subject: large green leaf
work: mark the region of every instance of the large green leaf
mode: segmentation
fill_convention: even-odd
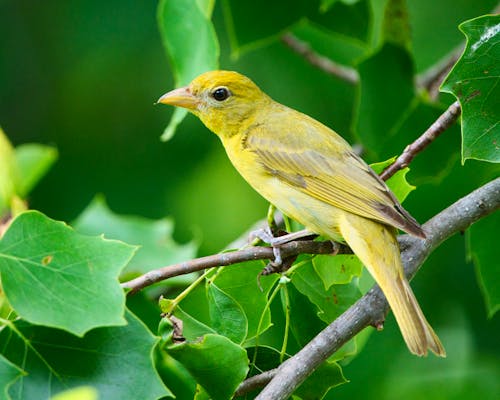
[[[460,28],[467,38],[467,44],[463,54],[442,85],[441,90],[454,94],[459,99],[462,110],[462,163],[467,159],[477,159],[492,162],[500,162],[500,127],[498,115],[500,107],[500,47],[498,43],[500,39],[500,15],[487,15],[467,21],[460,25]]]
[[[230,339],[236,343],[241,344],[247,335],[248,323],[247,319],[241,306],[229,295],[222,290],[213,282],[207,281],[207,292],[209,311],[213,328],[218,333]]]
[[[268,329],[271,324],[271,318],[269,310],[267,306],[269,292],[275,281],[280,277],[276,274],[260,277],[260,282],[262,289],[259,286],[259,274],[263,269],[265,264],[261,261],[252,261],[225,268],[217,274],[217,278],[214,281],[218,287],[233,298],[241,307],[245,314],[248,324],[247,339],[251,339]]]
[[[104,200],[100,197],[96,197],[93,202],[89,205],[73,224],[77,231],[86,235],[100,235],[104,234],[107,238],[120,240],[127,243],[140,246],[124,272],[144,273],[153,269],[191,259],[195,256],[196,246],[194,242],[183,245],[176,244],[172,238],[174,227],[173,222],[169,219],[151,220],[140,216],[122,215],[116,214],[108,208]]]
[[[91,329],[100,326],[122,325],[126,322],[123,317],[125,302],[125,297],[118,281],[118,275],[134,254],[135,248],[120,242],[108,240],[101,237],[87,237],[78,234],[64,223],[52,220],[38,212],[30,211],[22,214],[15,219],[0,242],[0,270],[3,288],[10,304],[21,317],[30,322],[54,327],[66,330],[80,336]]]
[[[359,101],[356,111],[357,115],[354,124],[355,133],[360,139],[367,152],[377,158],[389,148],[399,125],[411,106],[415,96],[413,80],[413,61],[405,48],[387,42],[374,54],[359,64],[360,84]]]
[[[468,244],[468,253],[475,266],[478,279],[485,301],[488,315],[491,319],[500,308],[500,265],[498,257],[497,233],[500,226],[500,214],[498,212],[477,222],[467,230]]]
[[[168,353],[184,365],[185,367],[214,400],[225,400],[230,399],[237,387],[245,377],[248,371],[248,362],[246,351],[226,337],[212,334],[207,334],[200,341],[185,343],[168,348]]]
[[[210,18],[213,6],[213,0],[161,0],[158,5],[157,15],[160,33],[173,71],[176,86],[185,85],[198,75],[204,72],[218,68],[219,48],[218,40]],[[162,140],[167,140],[172,137],[178,124],[182,121],[187,113],[185,109],[176,108],[170,122],[162,136]]]
[[[23,321],[15,322],[15,330],[6,327],[0,334],[0,338],[5,356],[15,365],[22,365],[27,374],[13,384],[8,392],[13,400],[45,400],[64,390],[85,385],[91,385],[97,390],[101,399],[114,400],[154,400],[171,394],[161,381],[153,366],[152,352],[157,340],[133,314],[127,313],[127,326],[100,328],[86,334],[82,339],[60,330],[32,325]]]

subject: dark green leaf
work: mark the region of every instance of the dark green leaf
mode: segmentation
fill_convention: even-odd
[[[73,224],[77,231],[86,235],[100,235],[104,234],[107,238],[120,240],[127,243],[140,246],[124,272],[144,273],[153,269],[191,259],[195,256],[196,246],[193,242],[183,245],[176,244],[172,238],[174,227],[172,220],[168,219],[151,220],[140,216],[122,215],[113,213],[107,206],[102,197],[96,197],[93,201],[83,212]]]
[[[226,337],[212,334],[207,334],[200,341],[181,344],[173,346],[167,350],[169,354],[183,364],[196,380],[207,392],[214,400],[225,400],[230,399],[237,387],[246,376],[248,369],[248,362],[246,351]]]
[[[352,281],[347,284],[341,285],[331,285],[328,290],[325,290],[325,286],[322,280],[314,269],[312,262],[303,265],[295,271],[292,277],[292,283],[301,293],[308,297],[311,302],[316,305],[318,311],[318,315],[320,319],[327,323],[331,322],[343,312],[361,296],[357,284]]]
[[[52,220],[38,212],[30,211],[22,214],[15,219],[0,242],[0,269],[3,288],[10,304],[21,317],[33,323],[60,328],[81,336],[90,329],[101,326],[121,325],[125,323],[123,316],[125,303],[125,297],[118,281],[118,275],[134,254],[135,248],[120,242],[108,240],[98,237],[88,237],[77,234],[74,230],[63,223]]]
[[[30,143],[21,145],[15,148],[15,156],[19,172],[19,178],[18,193],[21,197],[25,197],[35,186],[55,162],[57,160],[58,154],[57,150],[53,147],[39,144]]]
[[[500,125],[498,119],[498,111],[500,107],[500,48],[498,44],[500,36],[500,15],[488,15],[467,21],[460,25],[460,28],[467,38],[466,48],[463,54],[443,83],[441,89],[454,94],[459,99],[462,110],[462,163],[467,159],[475,159],[493,162],[500,162]]]
[[[161,0],[158,5],[158,10],[157,14],[160,33],[173,70],[176,86],[185,85],[198,75],[204,72],[218,68],[219,48],[218,40],[210,18],[211,11],[213,7],[213,0],[186,0],[182,1],[170,0]],[[174,114],[161,139],[167,141],[172,137],[178,124],[182,121],[187,113],[183,108],[174,110]]]
[[[500,213],[497,212],[475,223],[467,230],[468,244],[468,253],[475,265],[478,281],[485,300],[488,315],[491,319],[500,308],[500,264],[498,258],[498,250],[497,235],[500,224]]]
[[[85,385],[92,385],[99,393],[100,398],[110,400],[147,400],[154,400],[162,396],[167,396],[171,393],[165,388],[153,366],[152,352],[157,340],[134,315],[127,313],[127,326],[120,327],[98,328],[80,338],[63,331],[46,327],[34,326],[22,321],[16,322],[15,326],[24,337],[9,329],[4,329],[0,334],[0,342],[4,347],[4,354],[12,362],[18,365],[23,365],[27,375],[13,384],[9,392],[13,400],[45,400],[51,396],[64,390]]]
[[[379,51],[364,61],[359,65],[360,81],[360,93],[355,126],[355,132],[359,137],[363,145],[368,153],[378,158],[382,152],[390,148],[390,143],[397,130],[400,123],[404,121],[405,115],[411,108],[414,100],[413,69],[413,63],[407,51],[400,47],[392,44],[386,43]]]
[[[331,31],[316,23],[308,21],[304,21],[292,27],[292,31],[295,36],[306,43],[317,53],[343,65],[354,65],[360,58],[366,54],[367,48],[366,44],[357,39],[348,37],[344,35]]]
[[[215,281],[218,287],[233,298],[241,307],[248,321],[248,325],[247,340],[251,339],[268,329],[271,323],[271,318],[269,310],[267,307],[268,298],[268,294],[274,283],[278,279],[277,275],[266,276],[260,277],[262,291],[258,285],[259,274],[266,265],[261,261],[252,261],[225,268],[217,274]]]
[[[303,17],[316,12],[318,8],[318,3],[305,0],[298,1],[291,7],[288,1],[284,0],[271,1],[259,0],[255,0],[251,2],[232,0],[222,0],[222,4],[224,11],[224,16],[231,46],[232,52],[236,56],[243,52],[251,50],[275,40],[284,30]]]
[[[209,311],[212,324],[211,325],[216,332],[230,339],[236,343],[241,344],[246,337],[247,333],[248,323],[242,308],[233,298],[219,288],[215,283],[208,281],[207,284],[207,292]]]
[[[356,1],[351,1],[337,1],[330,7],[327,10],[322,7],[319,13],[315,12],[308,15],[309,19],[325,29],[325,28],[332,34],[343,37],[346,42],[355,41],[367,48],[368,37],[371,24],[371,17],[372,11],[368,0]],[[340,61],[338,60],[334,58],[335,61]]]

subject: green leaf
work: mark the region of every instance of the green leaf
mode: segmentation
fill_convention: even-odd
[[[196,251],[196,246],[194,242],[183,245],[176,244],[172,237],[174,229],[173,220],[165,219],[153,220],[138,216],[114,214],[108,207],[102,197],[98,196],[92,202],[83,212],[73,224],[77,231],[86,235],[100,235],[104,234],[107,238],[120,240],[127,243],[140,246],[132,259],[125,269],[124,273],[144,273],[160,267],[177,263],[194,258]]]
[[[247,319],[241,306],[230,296],[219,288],[214,282],[207,281],[207,293],[209,310],[211,321],[211,325],[217,333],[229,338],[236,343],[241,344],[246,337],[248,325]]]
[[[398,127],[405,118],[407,112],[412,109],[415,95],[413,80],[413,61],[406,50],[397,45],[386,43],[379,51],[359,64],[360,83],[359,102],[356,109],[356,117],[354,123],[355,134],[359,137],[367,152],[378,158],[382,152],[389,148]]]
[[[176,86],[186,85],[194,78],[201,73],[218,68],[219,48],[218,40],[209,16],[213,8],[214,0],[185,0],[181,1],[171,0],[161,0],[158,5],[157,16],[159,28],[163,43],[171,64]],[[178,124],[182,121],[187,113],[185,109],[176,109],[170,122],[162,136],[162,140],[166,141],[172,137]]]
[[[8,360],[0,353],[0,399],[10,399],[10,396],[8,395],[8,391],[11,385],[18,379],[26,373],[14,364]]]
[[[317,368],[313,373],[313,374],[306,379],[295,392],[294,394],[298,396],[303,400],[311,400],[322,399],[330,389],[348,382],[343,375],[341,367],[335,362],[326,361]]]
[[[7,209],[10,208],[12,199],[16,192],[16,188],[18,184],[19,174],[15,160],[14,150],[10,142],[0,127],[0,218]]]
[[[19,146],[15,148],[15,156],[19,172],[19,177],[18,194],[24,198],[35,186],[55,162],[57,160],[58,154],[57,150],[53,147],[34,143],[27,143]]]
[[[157,340],[133,314],[126,313],[127,326],[98,328],[80,338],[60,330],[39,326],[34,326],[23,321],[16,322],[13,329],[4,329],[0,334],[0,343],[3,343],[5,356],[16,365],[22,365],[28,374],[15,382],[9,391],[13,400],[44,400],[64,390],[89,385],[97,390],[101,399],[112,400],[154,400],[162,396],[171,396],[170,392],[163,384],[153,366],[152,353]]]
[[[500,213],[497,212],[473,224],[467,231],[467,241],[468,255],[475,265],[478,282],[484,297],[489,318],[492,318],[500,308],[500,264],[498,261],[498,246],[495,239],[500,223]]]
[[[368,48],[367,44],[369,32],[371,27],[371,17],[372,11],[368,0],[361,1],[352,1],[350,5],[348,1],[337,1],[327,10],[320,8],[320,12],[311,13],[307,17],[316,24],[339,38],[343,37],[344,41],[349,42],[354,41],[361,45],[367,50]],[[325,37],[326,42],[324,46],[331,40]],[[334,57],[333,60],[342,62]],[[345,44],[341,44],[339,40],[340,46],[345,46]],[[329,51],[335,51],[333,48]]]
[[[401,204],[405,200],[409,193],[415,189],[415,186],[409,184],[406,179],[406,175],[409,171],[409,167],[405,167],[397,172],[390,178],[386,182],[388,186],[394,194]],[[386,167],[394,162],[395,158],[393,158],[382,162],[376,163],[370,165],[374,171],[379,175]]]
[[[214,400],[225,400],[230,399],[236,389],[245,377],[248,371],[248,362],[246,351],[226,337],[212,334],[207,334],[198,342],[185,343],[173,346],[168,349],[169,354],[183,364],[196,380],[207,392]]]
[[[63,329],[80,336],[91,329],[101,326],[121,325],[125,323],[123,316],[125,303],[125,297],[118,281],[118,275],[134,254],[135,248],[120,242],[108,240],[98,237],[87,237],[78,234],[64,223],[52,220],[38,212],[30,211],[17,216],[0,242],[0,269],[3,288],[10,304],[20,316],[30,322]]]
[[[262,261],[252,261],[224,268],[218,272],[217,277],[214,281],[218,287],[234,299],[241,307],[246,317],[248,324],[247,340],[251,339],[268,329],[271,324],[271,316],[267,305],[269,292],[276,280],[279,279],[278,275],[264,276],[259,279],[263,290],[259,289],[258,280],[259,274],[265,266]]]
[[[183,336],[188,340],[194,341],[204,335],[211,333],[218,333],[211,327],[198,320],[191,315],[187,313],[179,306],[177,306],[174,313],[175,317],[179,318],[183,323]]]
[[[462,110],[462,162],[468,159],[475,159],[492,162],[500,163],[500,126],[498,118],[498,111],[500,107],[500,48],[498,44],[500,36],[500,15],[486,15],[462,23],[459,27],[467,38],[467,44],[463,54],[441,86],[442,91],[452,93],[459,99]]]
[[[314,22],[308,21],[301,21],[301,23],[296,24],[292,29],[293,34],[299,39],[305,42],[317,53],[343,65],[354,65],[360,58],[366,54],[367,48],[366,44],[355,38],[351,38],[342,34],[332,31]]]
[[[331,285],[327,290],[321,278],[316,272],[311,261],[304,264],[293,273],[292,282],[299,292],[307,296],[312,303],[315,304],[318,310],[318,317],[326,323],[330,323],[336,318],[358,299],[361,295],[356,283],[352,281],[347,284],[337,285]]]
[[[299,20],[304,16],[317,12],[318,5],[314,2],[304,0],[296,1],[292,8],[287,0],[268,1],[262,0],[255,0],[251,2],[232,0],[222,0],[223,11],[230,42],[232,54],[237,57],[242,53],[252,50],[267,44],[274,40],[287,28]],[[256,30],[256,22],[259,26]]]
[[[350,282],[354,276],[360,276],[363,265],[356,255],[340,254],[335,256],[322,255],[318,255],[313,258],[312,262],[314,269],[323,283],[325,291],[327,290],[334,284],[346,284]]]
[[[56,395],[51,397],[51,400],[98,400],[98,393],[95,388],[88,386],[83,386],[73,389],[67,390]]]
[[[290,306],[290,328],[293,336],[301,348],[304,346],[312,339],[323,329],[325,328],[325,322],[318,317],[318,308],[304,295],[293,284],[287,286]],[[307,323],[304,323],[304,316],[307,316]]]

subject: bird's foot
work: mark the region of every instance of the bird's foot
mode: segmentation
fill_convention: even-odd
[[[283,232],[283,234],[279,236],[275,236],[269,227],[265,228],[254,231],[249,235],[251,239],[257,238],[264,242],[269,244],[273,249],[274,260],[267,266],[277,270],[268,271],[265,275],[275,272],[282,266],[284,261],[282,255],[280,247],[290,242],[296,240],[318,236],[309,230],[303,230],[290,233]]]

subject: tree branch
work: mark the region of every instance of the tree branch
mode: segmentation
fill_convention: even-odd
[[[290,33],[286,33],[281,38],[282,42],[295,52],[300,55],[312,65],[332,76],[337,77],[351,84],[357,84],[359,81],[359,74],[355,69],[344,66],[334,62],[330,59],[315,52],[307,43],[302,41]]]
[[[394,163],[388,166],[380,175],[383,180],[387,180],[398,171],[408,166],[415,156],[423,150],[443,132],[448,128],[456,121],[460,114],[461,110],[459,102],[456,101],[452,104],[451,104],[445,112],[439,116],[437,120],[415,141],[407,146],[403,152]]]
[[[372,289],[341,315],[321,332],[296,354],[266,376],[273,376],[269,383],[255,400],[274,399],[272,400],[286,400],[304,380],[324,361],[344,344],[367,326],[376,323],[387,311],[388,305],[383,294],[376,284]],[[463,231],[476,221],[500,208],[500,177],[481,187],[458,201],[434,217],[422,226],[428,237],[424,240],[406,235],[399,237],[402,250],[402,260],[406,275],[411,279],[431,252],[445,240],[457,232]],[[262,382],[258,377],[252,377],[252,382]]]
[[[144,288],[158,282],[172,277],[202,270],[213,267],[223,266],[227,266],[247,261],[258,260],[274,259],[273,249],[270,247],[253,246],[242,250],[211,255],[164,267],[150,271],[136,278],[121,284],[121,288],[131,289],[128,294],[131,295]],[[280,247],[283,259],[289,257],[304,253],[313,254],[318,254],[345,253],[350,251],[346,246],[340,246],[338,253],[331,241],[316,242],[310,241],[298,241],[290,242]]]

